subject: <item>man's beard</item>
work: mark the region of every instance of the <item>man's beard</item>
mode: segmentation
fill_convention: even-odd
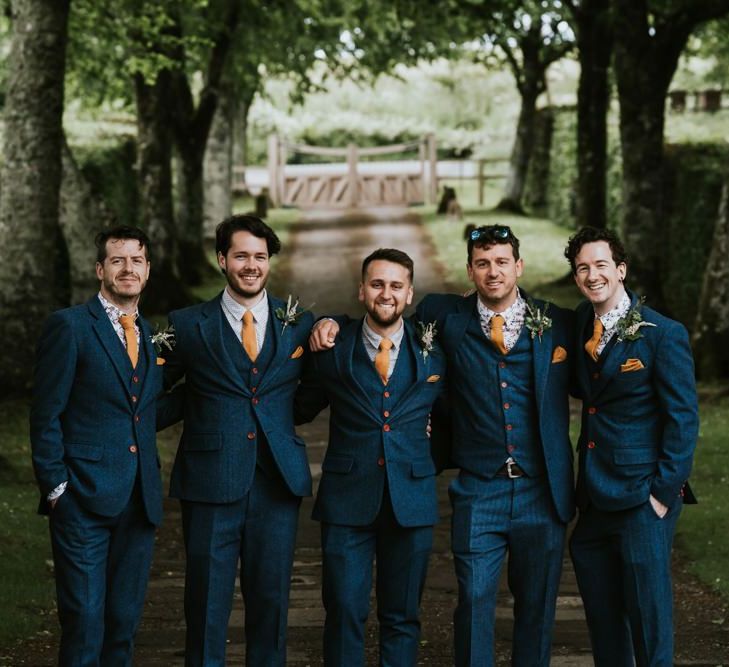
[[[399,319],[405,309],[400,309],[396,307],[393,310],[391,315],[386,318],[379,315],[375,309],[369,310],[367,311],[370,319],[379,326],[384,327],[391,325]]]
[[[250,299],[262,293],[265,288],[267,277],[261,280],[259,287],[254,289],[246,289],[233,281],[227,271],[226,274],[226,279],[231,290],[238,295],[244,298]],[[253,275],[259,278],[262,276],[259,272],[254,274],[246,274],[249,275]]]

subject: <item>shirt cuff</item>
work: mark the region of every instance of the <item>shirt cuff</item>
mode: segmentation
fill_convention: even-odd
[[[61,496],[65,492],[68,482],[64,481],[55,488],[48,494],[47,499],[48,502],[55,500]]]

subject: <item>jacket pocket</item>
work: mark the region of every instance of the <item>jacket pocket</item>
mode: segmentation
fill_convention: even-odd
[[[415,478],[421,478],[435,475],[436,471],[432,459],[428,458],[414,461],[411,466],[411,475]]]
[[[185,433],[182,442],[184,451],[213,451],[220,450],[222,446],[222,434],[218,433]]]
[[[345,474],[350,472],[353,466],[354,459],[350,457],[343,457],[331,456],[325,458],[322,464],[322,471],[327,472]]]
[[[103,446],[91,444],[79,443],[64,443],[64,455],[69,458],[74,458],[95,461],[101,460],[103,453]]]
[[[613,460],[616,465],[628,465],[649,464],[657,462],[657,453],[653,447],[641,447],[639,448],[633,448],[617,449],[613,451]]]

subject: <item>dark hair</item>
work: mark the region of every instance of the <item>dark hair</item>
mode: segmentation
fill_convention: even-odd
[[[399,264],[408,270],[410,280],[412,283],[414,276],[414,264],[412,259],[404,252],[400,250],[391,248],[381,248],[374,251],[363,260],[362,267],[362,279],[364,280],[368,266],[374,261],[381,260]]]
[[[145,248],[147,261],[151,260],[150,247],[150,241],[147,235],[139,228],[130,226],[120,225],[102,231],[97,234],[94,241],[97,249],[97,262],[102,265],[107,256],[106,244],[110,239],[119,240],[137,240],[141,248]]]
[[[519,240],[513,233],[510,227],[503,225],[486,225],[474,228],[468,232],[467,241],[467,256],[468,264],[471,264],[473,248],[487,248],[494,245],[501,244],[509,244],[512,248],[514,259],[518,261],[520,257],[519,250],[520,244]]]
[[[233,234],[239,231],[246,231],[256,237],[265,239],[267,246],[269,257],[278,253],[282,247],[279,239],[275,232],[261,219],[252,215],[232,215],[217,225],[215,233],[216,237],[216,254],[219,253],[225,256],[230,248]]]
[[[616,265],[623,263],[627,264],[628,257],[625,249],[617,234],[608,229],[602,229],[589,226],[585,226],[580,229],[572,236],[571,236],[565,249],[564,254],[571,266],[572,273],[576,274],[576,257],[584,245],[588,243],[603,241],[608,243],[611,251],[612,258]]]

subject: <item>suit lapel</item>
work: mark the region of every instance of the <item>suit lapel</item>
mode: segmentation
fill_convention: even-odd
[[[444,334],[447,338],[447,348],[454,352],[458,349],[470,323],[478,317],[476,305],[477,294],[473,294],[467,298],[459,300],[457,307],[457,312],[446,316],[444,322]],[[445,330],[447,324],[447,333]]]
[[[287,361],[289,352],[291,336],[293,336],[292,327],[297,325],[287,325],[284,329],[283,324],[276,316],[275,312],[277,308],[285,308],[286,304],[279,300],[269,296],[268,300],[269,312],[268,317],[271,324],[272,338],[270,342],[273,347],[273,351],[268,365],[260,382],[259,391],[264,390]]]
[[[226,378],[235,385],[236,390],[248,395],[250,391],[237,371],[234,363],[227,352],[222,329],[223,319],[220,312],[221,307],[220,294],[205,304],[202,309],[202,317],[198,324],[201,338],[209,354],[215,361],[222,373],[222,377]]]
[[[362,344],[362,327],[363,319],[351,321],[340,330],[340,341],[334,346],[334,356],[338,374],[354,394],[363,397],[363,407],[367,408],[371,415],[379,419],[379,414],[372,397],[362,386],[358,381],[354,368],[354,358],[357,344]]]
[[[550,328],[544,331],[541,337],[535,336],[531,339],[532,355],[537,405],[541,412],[541,406],[543,402],[546,391],[546,387],[551,367],[552,349],[552,329]],[[522,334],[531,337],[531,333],[526,329]],[[537,305],[543,310],[544,304],[538,301]]]
[[[129,380],[132,370],[131,363],[125,349],[111,323],[107,314],[98,298],[94,296],[87,304],[94,321],[93,328],[107,354],[112,362],[119,379],[126,392],[130,394]]]
[[[424,358],[417,333],[409,320],[404,320],[405,332],[401,343],[401,347],[398,358],[399,361],[401,355],[411,355],[416,373],[416,378],[414,383],[410,385],[401,398],[395,405],[393,411],[401,411],[403,407],[412,396],[422,389],[422,385],[427,379],[431,365],[431,354]]]
[[[154,384],[151,378],[153,373],[157,373],[156,362],[156,354],[153,346],[151,342],[151,329],[149,323],[140,315],[138,322],[140,329],[140,354],[146,354],[147,364],[147,369],[143,379],[143,383],[140,394],[140,401],[146,399],[150,389]]]

